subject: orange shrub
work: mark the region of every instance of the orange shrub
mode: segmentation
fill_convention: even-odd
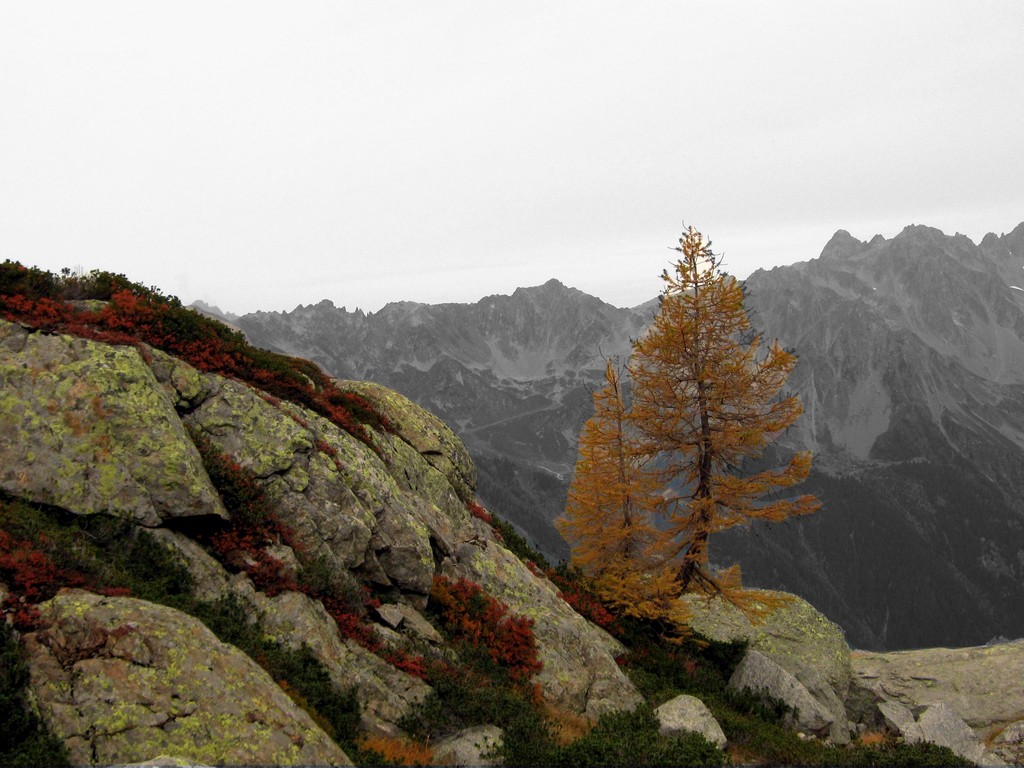
[[[432,764],[433,754],[430,747],[408,739],[394,738],[381,735],[364,735],[359,738],[358,745],[363,750],[374,752],[381,756],[381,763],[387,765],[416,766],[428,766]]]

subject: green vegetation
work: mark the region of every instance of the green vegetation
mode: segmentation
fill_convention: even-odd
[[[589,733],[558,751],[555,764],[574,767],[619,765],[642,766],[720,766],[728,763],[725,753],[696,732],[678,736],[663,736],[658,733],[659,723],[651,707],[645,704],[630,712],[613,713],[602,718]]]

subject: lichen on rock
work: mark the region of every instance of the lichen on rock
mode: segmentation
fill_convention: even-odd
[[[73,337],[34,333],[0,319],[0,453],[0,487],[12,495],[60,507],[80,515],[107,514],[131,520],[139,525],[154,526],[169,518],[202,515],[227,516],[215,490],[209,482],[198,453],[178,417],[174,404],[135,348],[109,345]]]
[[[105,597],[78,590],[66,590],[41,607],[47,627],[23,638],[30,663],[32,689],[51,730],[64,740],[74,764],[141,762],[166,753],[198,763],[219,764],[352,764],[343,751],[286,695],[261,667],[235,648],[221,642],[197,620],[173,609],[126,597]]]

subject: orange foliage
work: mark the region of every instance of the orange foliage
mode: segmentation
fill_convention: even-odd
[[[588,733],[593,729],[594,723],[587,717],[553,705],[545,703],[544,709],[547,720],[552,729],[552,734],[557,744],[563,746],[570,744]]]
[[[744,308],[744,292],[738,282],[718,269],[718,261],[701,234],[691,227],[680,240],[674,273],[664,272],[665,287],[658,315],[648,333],[635,343],[629,369],[633,382],[630,422],[640,435],[639,450],[643,455],[658,459],[658,476],[667,491],[660,509],[667,523],[666,538],[670,555],[679,559],[679,580],[684,589],[729,597],[739,591],[738,570],[722,577],[708,571],[708,537],[714,533],[756,520],[775,521],[816,511],[820,505],[812,495],[765,497],[793,486],[806,479],[812,462],[809,452],[799,452],[782,468],[745,471],[744,462],[759,457],[766,445],[794,423],[802,410],[798,397],[779,395],[797,358],[774,341],[765,351],[758,335],[748,339],[750,324]]]
[[[602,600],[623,613],[641,618],[658,618],[670,611],[670,604],[679,593],[678,584],[662,553],[662,536],[654,524],[654,513],[660,505],[658,478],[645,468],[645,457],[637,452],[627,429],[629,415],[623,396],[619,373],[609,360],[606,366],[606,386],[594,394],[595,414],[585,424],[579,437],[579,456],[570,489],[565,513],[556,523],[572,548],[572,561],[591,581],[593,590]]]
[[[433,758],[433,752],[429,746],[408,739],[368,734],[360,736],[357,743],[360,748],[367,751],[375,752],[383,758],[382,763],[386,765],[417,766],[428,766],[432,764]]]
[[[666,270],[660,309],[649,331],[636,342],[627,369],[632,382],[630,404],[625,401],[620,373],[608,362],[604,387],[594,394],[595,413],[581,430],[579,456],[560,530],[572,546],[572,564],[584,572],[597,596],[616,611],[643,618],[665,619],[678,627],[688,618],[685,603],[677,598],[684,592],[721,595],[754,617],[765,609],[765,600],[741,590],[739,567],[711,573],[708,564],[708,538],[717,531],[759,520],[776,521],[816,511],[820,505],[812,495],[779,495],[808,477],[811,454],[799,451],[781,468],[747,469],[745,463],[760,457],[765,447],[795,422],[802,409],[797,397],[779,395],[797,359],[774,342],[763,350],[760,337],[751,336],[740,283],[718,270],[719,263],[700,233],[691,228],[680,239],[677,251],[682,254],[671,274]]]

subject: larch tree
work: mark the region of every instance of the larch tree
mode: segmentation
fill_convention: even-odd
[[[582,427],[579,439],[579,454],[564,514],[556,523],[572,548],[572,563],[588,576],[595,593],[604,601],[626,614],[644,618],[662,618],[672,615],[672,605],[680,593],[679,584],[672,567],[661,551],[663,534],[654,526],[654,513],[661,505],[659,478],[647,469],[629,434],[629,417],[622,390],[621,373],[610,360],[606,363],[605,385],[593,394],[595,413]]]
[[[723,595],[740,605],[739,568],[712,574],[708,561],[708,537],[736,525],[759,521],[776,521],[813,512],[821,506],[813,495],[792,496],[783,492],[807,478],[811,464],[810,452],[796,452],[784,466],[768,469],[751,467],[767,445],[794,423],[803,409],[797,397],[779,395],[797,358],[775,341],[763,348],[759,336],[751,336],[742,287],[735,279],[719,271],[719,261],[699,232],[691,228],[680,238],[674,271],[662,274],[665,282],[659,312],[647,333],[635,342],[628,370],[632,381],[632,401],[626,419],[638,443],[631,449],[647,459],[645,472],[655,473],[661,487],[662,553],[672,561],[681,591]]]

